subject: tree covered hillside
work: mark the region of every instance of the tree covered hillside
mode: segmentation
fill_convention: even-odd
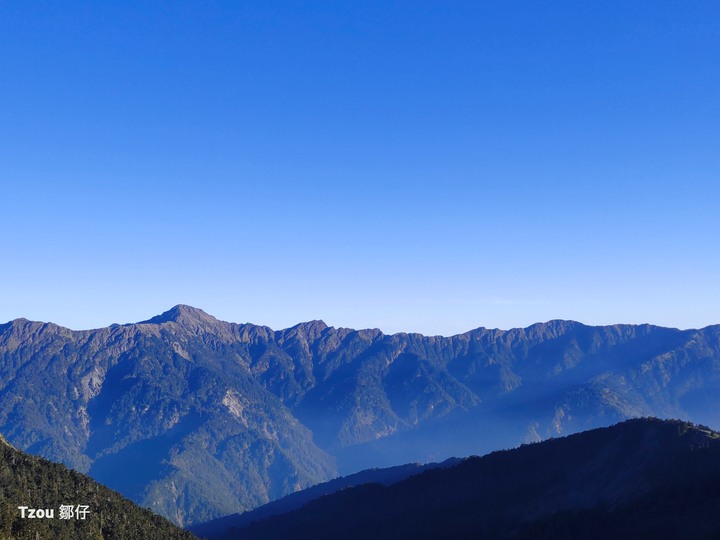
[[[18,451],[2,439],[0,443],[0,539],[5,540],[51,540],[191,540],[195,537],[175,526],[165,519],[137,506],[117,493],[101,485],[84,475],[71,470],[64,466]],[[28,509],[22,519],[20,505],[29,509],[53,509],[54,515],[53,519],[41,518],[30,519]],[[60,506],[75,506],[70,519],[60,519]],[[81,512],[76,512],[79,505]]]

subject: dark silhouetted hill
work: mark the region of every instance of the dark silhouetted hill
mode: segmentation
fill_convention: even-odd
[[[452,458],[440,463],[418,464],[410,464],[381,469],[366,470],[352,475],[337,478],[289,495],[250,511],[239,514],[230,515],[205,523],[190,527],[190,531],[202,538],[213,538],[222,536],[231,528],[240,528],[245,527],[256,521],[272,516],[286,513],[300,508],[314,500],[350,487],[371,483],[377,483],[383,485],[391,485],[427,470],[438,468],[446,468],[461,462],[456,458]]]
[[[371,484],[350,488],[311,502],[301,509],[241,528],[232,529],[222,538],[226,540],[289,539],[297,540],[364,539],[550,539],[573,538],[593,539],[622,538],[693,539],[720,537],[720,434],[685,422],[638,419],[616,425],[466,460],[451,468],[431,470],[390,486]]]

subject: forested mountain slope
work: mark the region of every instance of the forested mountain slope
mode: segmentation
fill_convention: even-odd
[[[137,506],[117,493],[97,483],[90,478],[58,464],[20,452],[0,438],[0,538],[20,540],[50,539],[57,540],[190,540],[196,537],[170,523],[165,519]],[[53,511],[53,518],[39,517],[38,511]],[[60,512],[63,506],[72,508],[66,509],[64,518]]]

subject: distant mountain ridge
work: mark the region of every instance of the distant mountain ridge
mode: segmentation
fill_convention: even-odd
[[[250,509],[335,476],[369,468],[475,454],[609,424],[636,416],[678,417],[713,426],[720,424],[720,325],[697,330],[679,330],[646,325],[587,326],[571,321],[551,321],[508,331],[480,329],[448,337],[329,327],[319,320],[276,331],[263,326],[222,322],[195,307],[179,306],[143,322],[82,331],[20,319],[0,326],[0,429],[14,446],[81,470],[183,526]]]

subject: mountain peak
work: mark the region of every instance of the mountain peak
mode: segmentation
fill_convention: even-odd
[[[295,327],[306,329],[304,330],[308,331],[321,332],[330,327],[322,320],[314,320],[306,322],[300,323]]]
[[[309,341],[313,341],[319,338],[323,331],[330,327],[322,320],[313,320],[306,322],[300,323],[290,328],[286,331],[288,336],[296,336],[300,335]]]
[[[160,324],[172,322],[182,326],[188,324],[199,325],[215,324],[219,321],[214,317],[208,314],[201,309],[182,304],[178,304],[169,310],[146,321],[142,321],[137,324]]]

